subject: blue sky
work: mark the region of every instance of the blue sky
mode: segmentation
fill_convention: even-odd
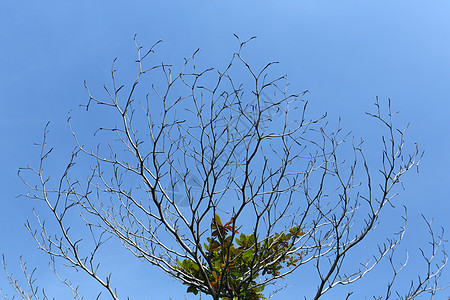
[[[109,73],[113,59],[118,56],[117,68],[123,80],[134,80],[134,66],[135,52],[132,35],[137,34],[141,45],[149,46],[161,38],[164,42],[158,53],[166,62],[180,63],[196,49],[201,49],[199,58],[204,65],[223,66],[237,46],[233,33],[243,38],[258,37],[248,48],[247,55],[256,66],[272,60],[280,61],[274,71],[288,74],[291,90],[302,91],[308,89],[311,113],[328,112],[332,120],[342,116],[342,125],[356,136],[371,137],[373,122],[363,113],[370,110],[377,95],[382,102],[390,98],[402,124],[411,123],[406,141],[417,142],[425,152],[419,174],[410,174],[405,181],[405,189],[397,200],[407,205],[410,219],[405,247],[414,254],[419,246],[426,246],[426,234],[420,214],[434,219],[434,226],[449,227],[450,161],[450,92],[448,88],[450,75],[450,2],[443,1],[212,1],[4,1],[0,6],[0,120],[3,134],[0,150],[0,186],[2,190],[0,217],[0,252],[5,254],[11,270],[18,274],[17,262],[20,255],[32,266],[38,267],[40,285],[48,287],[50,295],[63,299],[67,289],[58,286],[46,264],[46,256],[40,253],[23,225],[26,220],[32,218],[32,208],[40,205],[17,195],[27,191],[16,174],[20,166],[37,163],[38,149],[32,144],[41,140],[43,128],[47,121],[51,121],[49,142],[55,149],[55,163],[47,169],[58,171],[74,144],[65,121],[69,110],[83,118],[78,104],[85,104],[88,98],[83,86],[85,79],[93,89],[100,91],[103,84],[109,82]],[[153,267],[141,264],[120,251],[106,254],[104,265],[115,275],[120,294],[136,299],[182,299],[186,288]],[[307,274],[299,270],[284,282],[295,286],[284,291],[274,298],[287,299],[308,293],[314,285]],[[94,284],[81,274],[75,274],[76,281],[89,296]],[[383,287],[384,278],[379,274],[361,286],[369,292],[374,280]],[[450,279],[448,271],[441,282],[449,284]],[[5,278],[0,275],[0,287],[6,286]],[[330,294],[323,299],[335,299]]]

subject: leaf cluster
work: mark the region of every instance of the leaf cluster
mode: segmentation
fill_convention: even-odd
[[[186,259],[178,262],[177,268],[185,274],[189,274],[202,282],[225,300],[253,300],[266,299],[263,294],[264,284],[258,284],[257,279],[261,275],[276,277],[280,275],[280,270],[285,266],[294,266],[301,259],[303,252],[292,251],[295,242],[303,233],[299,226],[295,226],[284,232],[274,234],[258,242],[254,233],[246,235],[237,231],[234,218],[224,224],[216,213],[211,223],[211,235],[203,245],[208,257],[207,261],[202,267],[192,260]],[[187,280],[183,283],[189,286],[187,292],[198,294],[199,290],[197,285],[190,283]]]

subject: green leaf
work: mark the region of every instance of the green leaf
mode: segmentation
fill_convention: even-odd
[[[194,293],[192,294],[197,295],[198,293],[197,287],[196,289],[194,286],[189,286],[187,290],[188,293]]]
[[[242,256],[244,261],[246,262],[250,262],[251,261],[253,257],[253,253],[252,250],[248,250],[244,252]]]
[[[247,235],[247,241],[251,242],[252,244],[255,243],[255,238],[254,234],[251,234]]]
[[[215,215],[215,219],[213,219],[213,223],[214,221],[220,226],[222,226],[222,222],[220,218],[216,213]]]

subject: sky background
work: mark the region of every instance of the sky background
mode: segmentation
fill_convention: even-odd
[[[413,259],[418,247],[426,245],[427,237],[420,214],[433,219],[436,228],[449,226],[450,154],[450,1],[302,1],[241,1],[1,1],[0,7],[0,123],[2,130],[0,153],[0,187],[2,191],[0,215],[0,253],[5,254],[9,269],[19,275],[18,260],[21,254],[31,268],[38,267],[38,283],[47,289],[50,296],[65,300],[68,290],[57,282],[47,267],[47,257],[38,251],[36,245],[23,225],[26,220],[33,218],[32,209],[41,204],[16,196],[27,191],[16,174],[19,167],[37,163],[39,152],[33,143],[41,141],[44,125],[51,120],[49,143],[55,148],[54,163],[48,167],[49,173],[61,171],[61,162],[66,162],[74,143],[66,122],[68,111],[73,110],[74,117],[84,118],[79,105],[89,101],[82,81],[87,80],[91,89],[101,91],[104,83],[109,83],[112,60],[117,57],[121,79],[131,82],[135,76],[133,35],[137,33],[140,44],[148,47],[161,38],[164,42],[158,52],[165,62],[180,63],[197,49],[202,49],[198,58],[204,65],[223,66],[238,47],[233,33],[243,38],[258,37],[245,51],[256,65],[275,60],[280,62],[275,71],[288,74],[291,91],[309,90],[308,98],[312,113],[327,112],[332,120],[342,116],[342,125],[356,136],[372,138],[374,122],[363,113],[372,110],[376,96],[382,102],[390,98],[394,109],[400,111],[399,124],[411,123],[407,136],[408,142],[417,142],[425,152],[418,175],[411,173],[405,180],[405,189],[398,198],[399,203],[407,205],[409,218],[408,232],[404,246],[411,252],[411,276],[416,265]],[[154,267],[141,264],[122,251],[106,253],[103,265],[112,273],[120,296],[128,295],[133,299],[183,299],[186,288]],[[283,283],[295,286],[278,294],[274,299],[291,299],[310,294],[316,284],[307,273],[298,270]],[[379,273],[360,285],[359,294],[371,297],[371,289],[382,287],[386,279]],[[79,272],[73,277],[89,300],[96,288],[95,283]],[[449,271],[441,278],[444,285],[450,282]],[[0,287],[7,287],[3,273],[0,277]],[[329,293],[324,299],[339,299]],[[440,294],[445,298],[449,291]]]

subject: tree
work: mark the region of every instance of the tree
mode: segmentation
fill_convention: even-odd
[[[417,146],[408,153],[403,131],[396,128],[390,102],[384,106],[376,102],[376,111],[368,114],[384,129],[379,167],[375,172],[363,152],[363,141],[351,142],[339,124],[333,131],[326,115],[313,118],[307,116],[306,92],[289,94],[286,76],[272,77],[269,72],[272,62],[257,70],[244,58],[243,49],[250,40],[240,41],[239,47],[224,70],[200,69],[196,63],[197,51],[187,59],[178,73],[173,66],[165,64],[146,65],[159,41],[144,53],[136,41],[138,76],[129,88],[117,83],[114,63],[111,73],[113,87],[105,87],[107,99],[95,97],[85,85],[90,98],[85,109],[92,112],[94,103],[107,112],[113,111],[116,119],[102,118],[102,113],[94,112],[103,124],[95,131],[98,145],[89,149],[68,122],[77,145],[62,175],[53,186],[43,167],[52,150],[47,147],[48,126],[44,132],[39,166],[20,169],[19,175],[30,190],[26,197],[42,201],[58,226],[59,233],[50,232],[44,221],[37,216],[37,229],[27,221],[27,227],[41,250],[49,254],[52,262],[63,262],[70,267],[84,271],[101,285],[112,299],[119,299],[118,293],[111,284],[111,274],[104,279],[98,272],[98,252],[109,238],[117,239],[138,258],[155,266],[187,286],[187,292],[207,294],[214,299],[265,299],[264,289],[302,267],[312,266],[317,280],[316,300],[340,284],[348,287],[348,298],[351,294],[351,284],[361,279],[384,259],[391,264],[393,274],[381,299],[392,298],[397,275],[407,262],[398,267],[393,256],[405,233],[407,215],[401,216],[405,223],[398,233],[393,233],[370,254],[371,260],[356,267],[347,264],[354,248],[371,241],[368,237],[379,222],[381,214],[393,205],[404,175],[418,166],[422,153]],[[447,261],[442,235],[437,235],[427,221],[430,230],[432,253],[422,252],[428,267],[425,274],[412,283],[403,299],[411,299],[423,293],[435,294],[440,288],[438,281]],[[32,274],[21,264],[31,292],[26,292],[7,270],[8,279],[24,299],[39,298]],[[79,215],[91,234],[81,238],[70,229],[71,217]],[[149,85],[144,76],[162,75],[164,81]],[[68,280],[60,279],[72,289],[74,299],[79,299],[78,289]],[[38,178],[35,184],[24,172],[30,172]],[[142,85],[151,86],[144,94],[141,90]],[[443,260],[435,263],[440,250]]]

